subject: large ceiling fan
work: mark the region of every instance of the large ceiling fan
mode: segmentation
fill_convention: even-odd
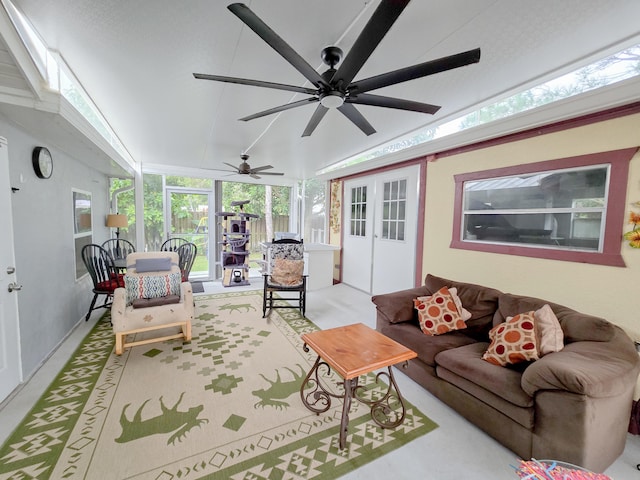
[[[237,166],[231,164],[226,162],[222,162],[226,165],[234,169],[234,172],[241,175],[248,175],[255,179],[260,179],[261,177],[257,174],[264,175],[284,175],[284,173],[278,172],[267,172],[263,171],[273,168],[271,165],[267,165],[253,168],[248,164],[249,154],[242,154],[240,158],[241,158],[242,162]]]
[[[370,91],[479,62],[480,56],[479,48],[396,70],[357,81],[353,80],[364,64],[408,4],[410,0],[382,0],[339,67],[334,68],[341,62],[343,51],[334,45],[322,49],[321,58],[330,67],[321,75],[277,34],[243,3],[230,4],[227,8],[267,43],[316,87],[310,88],[258,80],[224,76],[194,73],[195,78],[283,90],[310,95],[308,98],[279,106],[239,119],[246,121],[309,104],[320,102],[301,136],[310,136],[330,108],[336,108],[367,135],[375,134],[375,129],[353,105],[357,104],[384,107],[433,114],[439,110],[440,106],[366,93]]]

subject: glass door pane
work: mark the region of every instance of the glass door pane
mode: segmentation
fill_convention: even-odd
[[[212,279],[211,266],[216,262],[210,262],[209,253],[209,217],[210,193],[186,189],[171,189],[167,188],[167,215],[166,224],[167,228],[166,239],[179,237],[195,244],[197,248],[197,255],[190,273],[190,279]]]

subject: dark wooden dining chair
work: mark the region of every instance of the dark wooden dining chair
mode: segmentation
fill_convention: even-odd
[[[181,272],[183,282],[189,281],[188,279],[190,272],[195,260],[197,253],[197,247],[194,243],[186,242],[177,247],[176,251],[179,257],[179,265]]]
[[[178,247],[184,244],[189,243],[186,239],[179,237],[173,237],[166,240],[161,246],[160,251],[177,251]]]
[[[81,254],[83,261],[92,280],[93,284],[93,290],[94,295],[84,321],[88,321],[92,311],[99,308],[109,308],[112,303],[114,290],[119,287],[124,287],[124,282],[123,275],[119,274],[115,265],[113,258],[107,250],[101,246],[96,244],[90,244],[83,247]],[[103,305],[95,306],[99,295],[104,295],[105,299]]]
[[[116,262],[116,264],[118,260],[126,260],[127,255],[136,251],[135,246],[129,241],[125,239],[116,238],[107,240],[102,244],[102,247],[109,252],[112,257]]]

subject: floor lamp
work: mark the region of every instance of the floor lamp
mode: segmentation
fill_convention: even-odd
[[[122,214],[107,214],[106,226],[112,228],[116,228],[116,239],[119,239],[119,228],[128,228],[128,220],[126,215]]]

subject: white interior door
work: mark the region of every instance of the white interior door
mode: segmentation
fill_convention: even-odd
[[[391,292],[414,287],[417,233],[418,191],[419,164],[378,175],[376,180],[374,242],[372,263],[373,267],[371,295]]]
[[[342,279],[344,283],[373,295],[414,287],[417,229],[419,164],[376,175],[346,181],[344,187],[344,206],[343,217],[344,221]]]
[[[15,289],[10,293],[10,285],[15,284],[16,280],[12,217],[7,144],[6,140],[0,136],[0,222],[4,227],[3,235],[0,236],[0,402],[8,396],[22,380],[21,367],[19,327],[17,295],[19,291]]]
[[[344,223],[342,273],[342,281],[346,284],[363,291],[369,293],[371,289],[372,262],[372,248],[374,183],[372,177],[364,177],[353,180],[346,181],[344,187],[344,210],[343,215]]]

